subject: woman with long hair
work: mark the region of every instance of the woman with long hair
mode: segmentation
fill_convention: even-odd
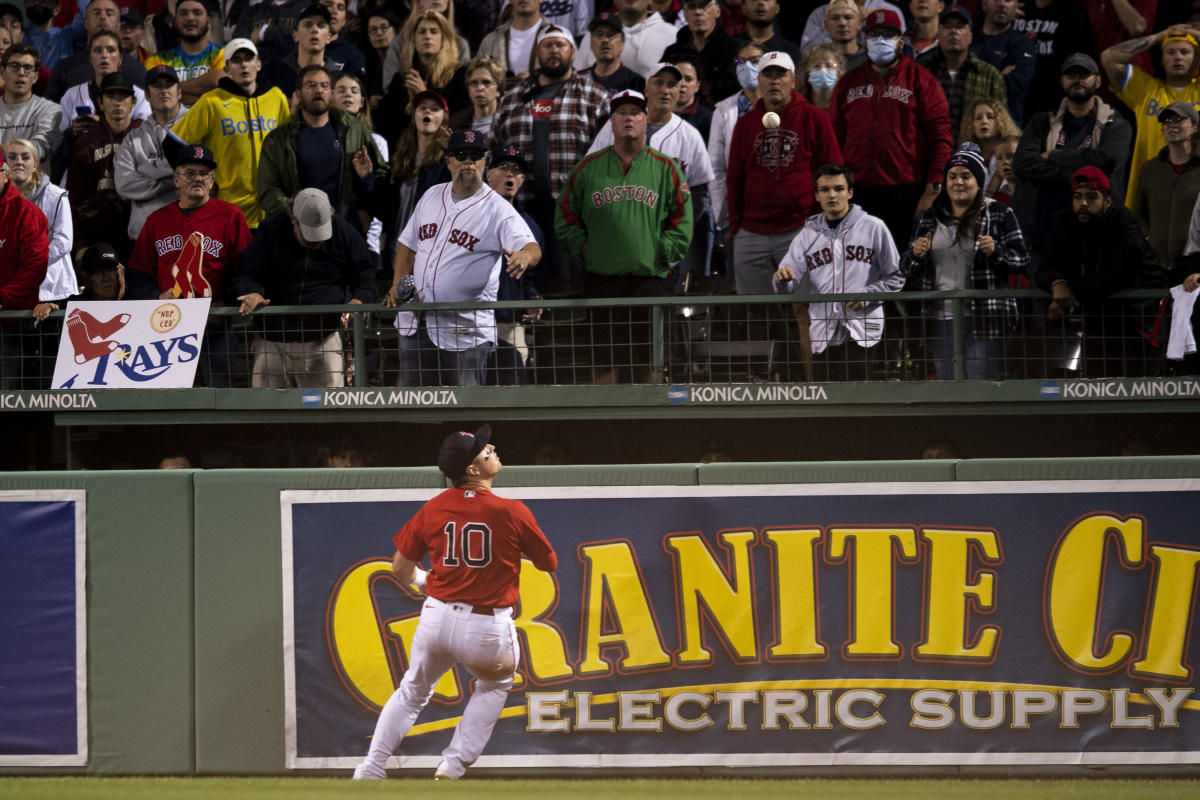
[[[356,117],[371,134],[372,138],[384,161],[389,160],[389,149],[387,141],[380,135],[375,133],[370,109],[366,94],[367,90],[365,82],[357,74],[342,72],[335,79],[333,89],[333,99],[336,106]],[[382,223],[378,218],[374,218],[367,212],[360,209],[362,229],[366,231],[366,239],[369,249],[377,255],[381,253],[380,242]]]
[[[469,128],[486,135],[490,135],[492,122],[504,84],[504,70],[498,63],[483,57],[476,57],[469,62],[466,68],[466,86],[473,106],[455,112],[451,118],[451,127],[456,130]]]
[[[706,143],[709,141],[713,112],[708,94],[699,71],[699,56],[693,51],[677,51],[671,55],[671,61],[679,70],[682,76],[679,86],[679,95],[674,112],[697,129]]]
[[[413,98],[430,89],[445,98],[451,112],[470,107],[472,103],[466,88],[466,66],[460,63],[459,50],[453,28],[445,16],[436,11],[429,10],[414,13],[406,22],[397,39],[400,44],[400,68],[388,85],[377,112],[378,127],[391,142],[407,125],[413,109]],[[384,81],[389,80],[385,70]]]
[[[384,75],[384,64],[392,43],[395,39],[400,26],[396,17],[388,8],[374,7],[368,13],[365,25],[365,39],[368,46],[363,47],[366,64],[366,80],[370,109],[377,109],[385,91]]]
[[[901,260],[901,271],[908,275],[908,287],[916,291],[1007,289],[1010,276],[1025,273],[1031,261],[1016,217],[1008,206],[985,197],[983,189],[985,168],[980,149],[973,143],[963,144],[946,163],[944,186],[929,209],[920,216],[914,237]],[[1015,298],[986,297],[964,301],[961,307],[965,314],[963,351],[967,379],[999,380],[1003,378],[1003,338],[1017,323],[1018,309]],[[924,316],[937,379],[954,379],[954,300],[925,302]]]
[[[996,148],[1004,141],[1011,138],[1020,138],[1021,130],[1011,117],[1005,104],[994,99],[981,97],[974,100],[964,108],[959,137],[961,143],[972,142],[978,145],[987,168],[983,186],[987,187],[997,167],[995,159]]]

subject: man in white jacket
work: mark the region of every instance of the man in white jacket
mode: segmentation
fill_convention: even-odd
[[[850,202],[853,195],[853,175],[845,166],[828,164],[816,170],[815,194],[823,212],[810,217],[799,231],[774,276],[773,287],[777,293],[807,292],[821,294],[898,291],[904,285],[897,249],[885,223]],[[853,300],[844,302],[816,302],[809,305],[811,346],[815,380],[871,380],[885,323],[882,302]]]
[[[164,152],[164,140],[173,124],[187,112],[189,107],[181,104],[180,80],[175,70],[167,65],[158,65],[147,71],[146,94],[151,110],[151,117],[128,135],[120,145],[114,158],[114,176],[117,193],[131,201],[132,207],[128,229],[129,239],[136,241],[147,218],[152,212],[177,199],[178,193],[173,180],[174,172],[171,155]]]
[[[676,41],[677,29],[664,20],[660,13],[650,11],[650,0],[615,0],[616,10],[621,19],[625,36],[625,49],[622,55],[622,63],[645,78],[649,78],[651,69],[661,61],[664,51]],[[595,56],[591,50],[590,33],[585,35],[577,50],[574,65],[577,71],[585,69],[595,64]]]

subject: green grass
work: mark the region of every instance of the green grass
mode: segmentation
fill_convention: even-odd
[[[336,778],[149,778],[39,777],[35,778],[0,778],[0,798],[6,800],[275,800],[359,800],[369,798],[507,800],[527,800],[615,798],[622,800],[758,800],[764,798],[799,798],[803,800],[1005,800],[1036,798],[1051,800],[1197,800],[1200,796],[1200,779],[1127,779],[1105,778],[1054,779],[721,779],[529,779],[477,778],[454,782],[434,782],[429,779],[392,779],[382,782],[358,783]]]

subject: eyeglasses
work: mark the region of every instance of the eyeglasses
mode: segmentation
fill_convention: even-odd
[[[389,23],[385,23],[379,25],[369,26],[367,30],[369,34],[378,34],[385,33],[394,27]]]
[[[484,158],[485,154],[481,152],[472,150],[456,150],[449,154],[450,157],[459,162],[468,162],[480,160]]]
[[[202,180],[200,181],[211,179],[214,173],[210,170],[183,169],[177,172],[180,176],[189,181]]]
[[[331,87],[328,81],[323,82],[307,81],[302,84],[302,88],[309,90],[323,89],[327,90]]]
[[[29,64],[17,62],[10,62],[5,65],[7,69],[17,73],[32,73],[37,71],[37,66],[33,64]]]
[[[735,57],[734,62],[735,65],[739,65],[745,63],[756,65],[759,63],[761,56],[753,56],[744,58],[740,57]]]

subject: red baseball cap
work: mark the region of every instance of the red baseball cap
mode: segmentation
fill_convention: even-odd
[[[427,89],[415,95],[411,100],[411,108],[415,110],[420,103],[425,100],[433,100],[442,107],[447,117],[450,115],[450,110],[447,102],[445,98],[437,92],[429,89]]]
[[[893,30],[898,34],[903,32],[903,24],[899,14],[891,9],[877,9],[869,12],[866,16],[863,23],[863,30],[868,31],[874,29],[889,29]]]
[[[1071,182],[1072,191],[1076,191],[1081,188],[1094,188],[1106,193],[1111,193],[1111,186],[1108,176],[1098,168],[1093,166],[1087,166],[1078,170],[1072,175]]]

